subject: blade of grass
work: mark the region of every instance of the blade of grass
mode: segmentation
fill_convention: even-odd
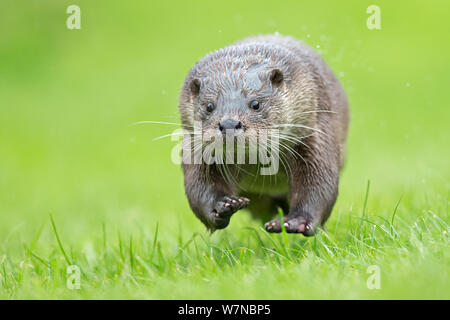
[[[51,214],[49,214],[54,233],[60,249],[63,254],[64,257],[66,261],[69,265],[72,265],[72,263],[65,251],[59,236],[58,234],[54,220]]]
[[[282,231],[282,237],[284,246],[283,246],[285,253],[289,258],[291,261],[292,259],[292,258],[289,251],[289,240],[287,234],[286,229],[284,225],[284,218],[283,211],[279,206],[278,211],[278,212],[280,219],[280,223]]]
[[[402,193],[396,205],[391,219],[391,223],[392,225],[394,224],[394,220],[398,209],[400,203],[403,197],[404,193]]]
[[[366,214],[367,204],[368,203],[368,199],[370,188],[370,180],[368,180],[366,188],[365,198],[364,200],[362,214],[362,218],[365,218]],[[357,229],[357,234],[360,235],[360,230],[363,220],[360,220]]]
[[[39,240],[43,230],[44,224],[42,224],[37,233],[34,237],[29,247],[26,247],[25,245],[26,251],[26,257],[30,257],[36,245]]]
[[[365,198],[363,208],[363,216],[364,218],[366,214],[367,202],[368,204],[368,199],[370,188],[370,180],[368,180],[366,190]]]
[[[134,260],[133,245],[132,236],[130,236],[129,247],[129,253],[130,263],[131,273],[135,272],[134,271],[135,265]]]
[[[123,261],[125,260],[123,252],[123,248],[122,241],[120,233],[120,230],[118,233],[118,239],[119,253],[122,260]]]
[[[154,237],[152,247],[151,256],[150,254],[150,258],[153,262],[154,253],[156,249],[156,246],[158,238],[159,226],[159,222],[156,223],[156,228]]]

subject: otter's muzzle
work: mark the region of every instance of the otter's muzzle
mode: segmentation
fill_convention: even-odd
[[[244,126],[240,120],[228,118],[220,121],[218,127],[219,125],[219,130],[224,134],[228,132],[236,131],[240,130],[239,131],[244,129]]]

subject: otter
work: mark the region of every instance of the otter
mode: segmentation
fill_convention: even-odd
[[[339,177],[345,158],[349,113],[347,97],[341,85],[328,66],[318,53],[302,42],[292,37],[277,35],[262,35],[247,38],[208,54],[194,65],[185,79],[179,98],[179,111],[187,142],[192,151],[191,136],[196,122],[201,124],[201,133],[213,137],[223,137],[231,132],[232,136],[249,139],[263,130],[276,129],[281,165],[274,176],[258,175],[259,164],[194,163],[182,163],[185,191],[191,208],[195,214],[211,232],[227,227],[233,214],[246,206],[254,216],[263,219],[275,218],[264,224],[267,232],[281,232],[283,228],[289,233],[300,233],[306,236],[314,235],[318,228],[322,227],[330,215],[338,194]],[[283,221],[274,216],[279,208],[284,211]]]

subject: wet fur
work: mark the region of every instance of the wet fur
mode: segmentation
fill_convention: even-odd
[[[340,84],[322,58],[310,48],[294,38],[275,35],[249,37],[209,54],[193,66],[185,80],[180,96],[179,109],[183,126],[187,130],[192,130],[195,121],[202,122],[205,134],[214,134],[219,121],[225,117],[236,117],[248,128],[258,130],[282,124],[300,124],[315,130],[293,127],[283,127],[282,132],[301,139],[302,143],[291,144],[291,148],[302,157],[297,157],[291,151],[284,160],[289,168],[271,179],[265,176],[265,187],[259,182],[255,166],[247,165],[245,172],[232,165],[228,169],[233,179],[227,179],[220,166],[201,164],[183,164],[186,194],[192,209],[198,218],[212,231],[226,227],[231,216],[221,216],[218,223],[217,205],[225,197],[230,196],[250,198],[249,208],[254,214],[267,217],[276,213],[275,207],[280,205],[289,211],[284,221],[287,231],[312,235],[316,227],[323,224],[328,219],[337,197],[339,174],[345,158],[345,146],[348,124],[348,105],[346,96]],[[281,222],[277,218],[266,224],[267,231],[281,232]],[[249,109],[248,102],[254,99],[261,101],[261,109],[258,113]],[[216,111],[210,114],[205,111],[205,105],[210,101],[215,101]],[[275,69],[283,74],[280,84],[272,78]]]

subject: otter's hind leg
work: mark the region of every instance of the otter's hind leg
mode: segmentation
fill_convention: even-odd
[[[263,194],[255,193],[247,193],[243,195],[251,200],[251,204],[246,208],[251,212],[252,217],[259,220],[266,221],[273,218],[274,216],[278,214],[278,208],[282,209],[284,214],[287,214],[289,211],[289,206],[288,199],[286,194],[274,195]]]

